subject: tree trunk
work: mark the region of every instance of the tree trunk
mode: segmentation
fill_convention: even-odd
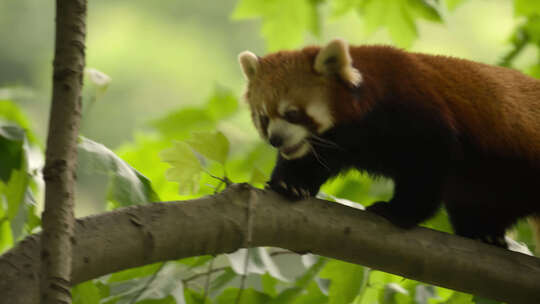
[[[46,164],[43,172],[46,186],[45,193],[45,209],[42,216],[42,226],[43,230],[41,247],[41,303],[71,303],[70,289],[71,284],[72,246],[74,235],[74,216],[73,212],[77,145],[77,139],[81,114],[81,91],[85,61],[86,7],[86,0],[56,0],[56,30],[55,53],[53,65],[53,88],[46,153]]]

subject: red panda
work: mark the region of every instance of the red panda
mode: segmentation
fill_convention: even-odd
[[[337,38],[322,48],[312,46],[296,51],[283,51],[259,57],[248,51],[239,54],[239,63],[248,82],[245,97],[250,108],[254,124],[262,137],[279,150],[277,161],[267,186],[292,200],[315,195],[324,182],[346,170],[357,169],[375,176],[387,177],[394,181],[394,193],[390,202],[377,202],[366,209],[404,228],[412,227],[429,218],[444,204],[456,234],[506,248],[504,232],[520,218],[528,216],[540,216],[540,113],[540,81],[514,70],[455,58],[408,52],[388,46],[351,46]]]

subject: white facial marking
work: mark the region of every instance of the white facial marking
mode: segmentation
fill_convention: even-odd
[[[274,118],[269,122],[268,129],[268,138],[274,136],[280,136],[283,140],[283,145],[279,149],[282,156],[286,159],[292,159],[301,157],[309,152],[309,143],[305,140],[309,135],[309,131],[303,126],[290,123],[283,119],[279,118]]]
[[[311,117],[314,121],[318,123],[319,126],[317,130],[319,134],[327,130],[333,126],[333,118],[327,105],[323,102],[313,102],[309,103],[306,109],[306,114]]]

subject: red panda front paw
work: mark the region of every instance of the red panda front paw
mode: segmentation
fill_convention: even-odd
[[[295,201],[307,198],[312,196],[309,190],[298,186],[290,185],[282,181],[270,181],[266,184],[265,188],[273,191],[291,200]]]
[[[404,212],[398,208],[397,209],[394,203],[382,202],[376,202],[366,208],[366,212],[367,211],[374,213],[387,219],[393,224],[397,226],[405,229],[409,229],[417,225],[418,221],[411,216],[408,215],[407,212]]]

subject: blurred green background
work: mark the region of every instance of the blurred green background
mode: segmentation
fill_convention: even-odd
[[[201,104],[217,84],[231,89],[240,96],[243,80],[235,58],[239,52],[248,49],[262,55],[268,52],[267,44],[260,34],[261,20],[231,20],[237,0],[204,1],[192,0],[181,1],[105,0],[89,0],[87,43],[87,67],[98,69],[111,77],[112,81],[106,93],[85,115],[82,134],[113,148],[131,140],[135,131],[145,129],[149,121],[180,107]],[[0,0],[0,87],[16,88],[17,100],[29,114],[38,133],[44,139],[50,98],[54,32],[54,7],[50,1],[20,0]],[[418,20],[418,39],[411,42],[410,50],[462,57],[488,63],[496,63],[510,47],[508,40],[517,21],[513,15],[512,1],[503,0],[471,0],[463,3],[452,12],[442,11],[444,24]],[[334,37],[343,37],[352,44],[397,43],[391,40],[386,27],[367,34],[360,17],[352,10],[341,16],[335,16],[332,5],[324,4],[318,8],[322,18],[320,37],[307,33],[289,47],[323,43]],[[526,60],[535,60],[535,54],[525,54],[517,66],[527,66]],[[254,133],[246,129],[246,133],[253,137]]]

